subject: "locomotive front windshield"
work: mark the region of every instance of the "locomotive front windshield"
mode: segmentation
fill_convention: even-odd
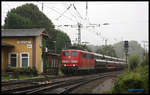
[[[65,52],[63,52],[63,56],[69,56],[69,52],[67,51]]]
[[[71,56],[77,56],[78,53],[74,51],[72,51],[71,54]]]

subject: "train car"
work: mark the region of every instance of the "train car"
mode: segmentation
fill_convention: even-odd
[[[95,68],[94,69],[98,70],[102,70],[106,69],[106,60],[104,56],[105,55],[94,53],[93,53],[95,61]]]
[[[117,70],[123,68],[124,62],[124,60],[122,59],[113,57],[100,54],[86,51],[80,50],[70,49],[66,49],[68,50],[62,50],[61,55],[61,68],[64,73],[67,73],[79,71],[85,71],[100,70],[98,71],[105,70]]]

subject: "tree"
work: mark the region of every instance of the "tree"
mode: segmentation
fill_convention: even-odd
[[[25,19],[27,20],[27,19],[31,21],[32,23],[29,24],[28,22],[28,26],[32,26],[30,27],[33,28],[43,28],[50,29],[54,28],[54,26],[50,19],[47,18],[46,15],[45,15],[40,11],[39,10],[39,9],[36,5],[32,4],[26,4],[24,5],[23,5],[19,7],[15,8],[17,9],[13,8],[10,12],[9,11],[5,20],[5,22],[4,27],[7,28],[11,28],[9,27],[11,24],[15,24],[13,25],[17,28],[20,28],[20,25],[19,27],[17,22],[17,25],[16,22],[20,20],[21,21]],[[10,22],[9,19],[12,15],[13,14],[15,14],[14,18],[15,17],[22,17],[22,19],[17,19],[17,18],[15,19],[11,19],[15,22]],[[20,24],[25,27],[26,29],[27,25],[24,25],[23,23],[18,23]]]
[[[70,48],[71,49],[77,49],[84,50],[91,51],[87,46],[86,44],[80,44],[82,45],[77,44],[73,44]]]
[[[57,53],[60,53],[62,49],[66,48],[65,47],[66,41],[72,42],[71,41],[68,35],[62,31],[58,30],[54,30],[56,31],[56,43]],[[71,44],[71,43],[70,42],[70,44]]]
[[[129,62],[129,67],[131,70],[135,69],[138,65],[140,61],[138,56],[132,55],[131,57],[130,55]]]
[[[117,57],[116,53],[113,47],[111,45],[103,46],[105,45],[101,46],[97,49],[97,51],[95,52],[102,54],[110,56]]]
[[[5,23],[4,28],[16,29],[19,28],[27,28],[27,29],[32,27],[29,25],[32,25],[32,23],[30,19],[26,18],[23,17],[15,13],[10,12],[7,14],[9,14],[5,20]]]
[[[149,65],[149,53],[146,53],[145,56],[140,65],[143,66]]]

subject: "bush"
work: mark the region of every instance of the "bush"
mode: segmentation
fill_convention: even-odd
[[[26,67],[22,68],[10,68],[6,71],[9,72],[14,72],[16,76],[17,75],[19,74],[24,75],[30,75],[37,76],[38,74],[36,68],[34,67],[30,68],[32,67]]]
[[[145,66],[149,64],[149,58],[147,57],[143,59],[140,65],[143,66]]]
[[[114,87],[111,91],[111,93],[130,93],[132,92],[127,90],[129,89],[144,89],[144,92],[142,93],[148,93],[149,91],[148,87],[149,88],[148,70],[149,70],[148,66],[142,67],[143,66],[139,66],[133,71],[130,70],[130,71],[127,70],[123,73],[124,74],[118,77],[116,83],[115,81]]]
[[[149,91],[148,87],[149,89],[149,66],[147,65],[145,66],[138,66],[138,68],[136,68],[136,72],[137,72],[142,76],[140,78],[143,83],[143,89],[146,90],[144,91],[148,93]]]
[[[17,69],[18,68],[8,67],[9,68],[5,71],[8,72],[15,72]]]
[[[128,64],[131,65],[128,67],[132,70],[136,68],[140,61],[138,56],[131,56]]]
[[[30,71],[30,67],[26,68],[19,68],[18,73],[19,71],[19,74],[27,75],[31,74],[29,73]]]
[[[37,67],[32,67],[32,74],[33,76],[37,76],[38,74],[36,68]]]

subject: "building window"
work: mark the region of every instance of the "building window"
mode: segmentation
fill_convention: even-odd
[[[29,65],[29,53],[22,53],[21,56],[21,67],[28,67]]]
[[[15,53],[10,53],[9,56],[9,67],[17,67],[17,54]]]

